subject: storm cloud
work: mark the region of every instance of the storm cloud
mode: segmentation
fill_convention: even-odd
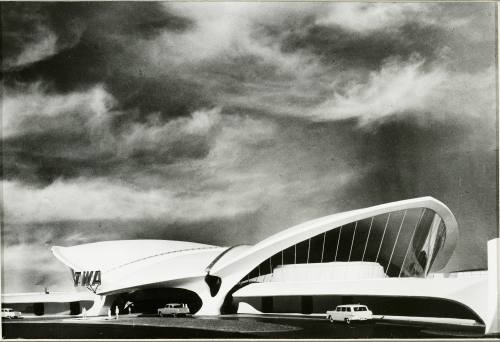
[[[139,238],[179,239],[219,245],[254,243],[291,225],[323,215],[402,199],[430,195],[446,203],[457,216],[461,236],[459,246],[448,267],[452,270],[486,267],[485,241],[497,236],[497,144],[495,34],[495,4],[486,3],[189,3],[135,2],[27,3],[2,3],[2,95],[3,240],[3,292],[39,290],[41,286],[62,289],[72,286],[66,271],[50,254],[50,245],[70,245],[103,240]]]

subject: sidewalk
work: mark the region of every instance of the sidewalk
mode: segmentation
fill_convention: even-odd
[[[446,324],[461,325],[468,326],[472,326],[483,325],[471,319],[443,318],[445,317],[428,317],[406,316],[401,316],[379,315],[373,315],[373,319],[382,320],[404,322],[432,323]]]
[[[413,323],[425,323],[446,324],[451,325],[474,326],[482,326],[482,324],[477,322],[472,319],[464,319],[441,317],[430,317],[408,316],[380,315],[373,315],[373,319],[379,321],[389,321]],[[258,313],[246,314],[240,313],[242,314],[236,314],[236,316],[242,316],[246,315],[256,317],[254,316],[264,315],[267,317],[274,317],[299,318],[326,319],[326,314],[311,314],[289,313]],[[227,316],[233,316],[232,314]]]

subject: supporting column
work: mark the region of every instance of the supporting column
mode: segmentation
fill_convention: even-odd
[[[313,300],[312,296],[301,296],[301,313],[304,314],[311,314],[313,311]]]
[[[115,294],[113,295],[95,295],[94,299],[94,303],[90,309],[87,309],[87,315],[90,316],[95,316],[106,315],[109,307],[110,309],[112,304],[118,296],[119,295]]]
[[[74,302],[70,302],[69,305],[70,311],[70,315],[77,315],[81,313],[81,308],[79,300]]]
[[[44,315],[44,311],[45,311],[44,303],[34,303],[33,306],[34,310],[34,314],[38,316]]]
[[[269,296],[270,297],[262,297],[262,312],[267,313],[272,313],[273,311],[273,297]]]

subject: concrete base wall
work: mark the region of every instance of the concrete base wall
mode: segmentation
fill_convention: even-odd
[[[42,309],[43,315],[49,315],[60,314],[62,315],[79,314],[84,306],[88,309],[94,305],[94,302],[90,301],[79,301],[80,310],[76,313],[71,313],[70,303],[66,302],[59,302],[37,303],[13,303],[5,304],[2,306],[14,309],[16,311],[20,311],[24,315],[40,315],[41,312],[39,310]],[[37,310],[36,305],[39,309]]]
[[[324,314],[327,310],[331,310],[338,305],[345,304],[354,304],[358,303],[366,305],[377,315],[411,316],[424,317],[438,317],[468,319],[472,319],[476,321],[482,320],[472,310],[458,303],[445,300],[430,298],[376,297],[370,296],[277,296],[273,297],[256,297],[240,299],[235,300],[240,309],[240,313],[251,313],[250,311],[246,312],[241,309],[248,306],[239,304],[246,303],[256,310],[266,313],[301,313]],[[307,302],[308,297],[312,297],[312,312],[306,312],[308,308],[304,307]],[[262,298],[272,298],[273,307],[271,311],[266,305],[266,301]]]

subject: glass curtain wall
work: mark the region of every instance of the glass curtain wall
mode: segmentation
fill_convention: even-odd
[[[319,234],[280,251],[264,261],[256,267],[240,281],[240,285],[247,283],[269,281],[275,268],[285,265],[362,261],[379,263],[383,268],[385,275],[389,277],[426,277],[444,244],[446,237],[446,228],[440,217],[433,211],[427,208],[415,208],[375,216],[330,229],[324,233]]]

